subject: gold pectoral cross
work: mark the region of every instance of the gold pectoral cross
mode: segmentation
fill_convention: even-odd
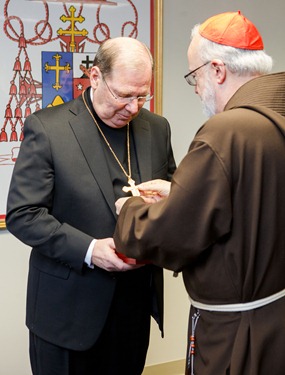
[[[128,184],[131,186],[125,186],[121,189],[125,192],[132,192],[130,193],[134,196],[140,196],[140,194],[139,190],[135,184],[135,181],[133,179],[129,178],[128,179]]]

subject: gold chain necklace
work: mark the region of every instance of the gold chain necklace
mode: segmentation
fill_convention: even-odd
[[[130,134],[129,123],[127,123],[127,148],[128,174],[127,172],[121,163],[111,146],[94,116],[88,105],[84,96],[84,95],[85,90],[82,94],[83,101],[85,106],[93,120],[102,137],[107,145],[119,166],[127,178],[128,184],[131,186],[125,186],[121,189],[125,192],[131,192],[133,196],[139,196],[140,194],[138,189],[135,184],[135,181],[132,179],[131,174],[131,167],[130,146]]]

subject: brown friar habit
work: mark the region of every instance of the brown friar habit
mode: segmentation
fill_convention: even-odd
[[[206,304],[234,304],[255,301],[272,295],[285,289],[285,72],[258,77],[244,84],[227,103],[224,112],[212,117],[200,128],[190,146],[188,153],[181,163],[173,177],[169,198],[152,205],[145,204],[140,197],[132,198],[122,208],[115,234],[117,250],[137,259],[147,259],[164,268],[182,272],[186,289],[193,300]],[[194,375],[285,375],[285,297],[255,310],[240,312],[213,312],[202,310],[196,328],[196,343],[194,363]],[[197,310],[191,306],[189,326],[191,332],[191,318]]]

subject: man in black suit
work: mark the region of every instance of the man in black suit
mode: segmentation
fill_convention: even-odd
[[[162,269],[149,264],[139,265],[119,258],[112,238],[117,218],[115,211],[115,200],[128,194],[121,189],[127,185],[135,195],[135,183],[158,178],[170,180],[175,168],[170,138],[170,127],[166,119],[142,108],[145,102],[151,99],[151,85],[153,65],[151,54],[144,44],[132,38],[115,38],[107,41],[100,46],[90,73],[90,86],[82,96],[65,104],[36,112],[26,119],[24,130],[24,137],[11,181],[6,220],[8,230],[25,243],[32,247],[28,281],[26,322],[30,332],[30,356],[33,375],[138,375],[143,371],[149,340],[150,318],[152,313],[162,331],[163,308],[162,303]]]

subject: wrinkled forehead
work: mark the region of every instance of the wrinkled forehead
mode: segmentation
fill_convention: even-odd
[[[146,82],[151,81],[152,77],[152,67],[151,63],[149,59],[144,57],[140,59],[136,58],[127,58],[127,56],[121,56],[121,58],[116,59],[114,63],[111,71],[109,75],[110,78],[119,80],[123,81],[128,80],[142,81]]]
[[[135,92],[138,90],[142,90],[144,92],[149,91],[151,85],[152,77],[151,71],[147,72],[144,70],[133,68],[135,69],[129,69],[125,66],[120,68],[120,67],[112,72],[109,78],[113,85],[113,86],[122,91]]]

